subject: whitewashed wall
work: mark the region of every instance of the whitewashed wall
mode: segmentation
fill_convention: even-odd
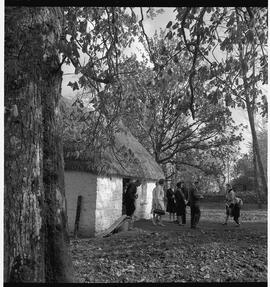
[[[97,191],[96,204],[95,219],[96,217],[95,225],[95,229],[96,233],[103,231],[112,225],[118,218],[122,216],[122,195],[123,183],[122,178],[118,177],[97,177]]]
[[[97,177],[91,173],[75,171],[65,171],[65,181],[66,195],[67,207],[68,223],[69,233],[73,234],[76,214],[77,202],[77,196],[82,195],[81,212],[79,225],[78,236],[85,237],[93,236],[95,231],[95,219],[96,199],[96,195]]]
[[[69,232],[73,235],[75,221],[77,202],[77,197],[82,194],[82,205],[78,236],[83,237],[89,237],[105,230],[113,224],[122,214],[122,196],[123,180],[119,177],[97,177],[97,176],[87,172],[69,171],[65,171],[65,181],[67,206],[68,224]],[[155,186],[155,181],[143,181],[141,186],[137,188],[138,198],[136,201],[136,208],[135,215],[138,219],[142,218],[147,219],[151,218],[152,196],[152,192]]]
[[[145,211],[145,213],[149,216],[146,218],[152,218],[151,212],[152,206],[153,190],[156,186],[156,182],[154,181],[148,181],[147,184],[147,205]]]
[[[155,182],[149,181],[143,181],[141,186],[138,187],[137,190],[138,197],[136,201],[136,209],[134,215],[139,219],[143,218],[145,219],[149,219],[151,218],[152,198],[152,192],[155,186]]]

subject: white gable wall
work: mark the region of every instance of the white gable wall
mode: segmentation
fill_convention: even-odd
[[[105,230],[113,224],[122,214],[122,199],[123,179],[120,177],[113,177],[97,176],[89,172],[69,171],[65,171],[65,176],[66,196],[69,234],[73,234],[76,214],[77,199],[80,194],[82,197],[81,213],[80,218],[78,235],[82,237],[89,237]],[[152,192],[155,186],[155,181],[143,181],[141,186],[139,186],[137,190],[138,198],[136,201],[135,217],[139,218],[147,219],[151,218],[152,198]]]
[[[122,198],[123,182],[122,178],[118,177],[103,177],[99,176],[97,179],[97,191],[96,204],[95,219],[96,217],[95,225],[95,229],[96,233],[102,232],[112,225],[118,218],[122,216]]]
[[[79,224],[78,236],[86,237],[93,236],[95,231],[95,218],[96,200],[96,196],[97,176],[87,172],[73,171],[65,171],[65,181],[66,197],[67,207],[68,223],[69,233],[73,235],[75,222],[77,203],[77,199],[80,194],[82,196],[81,209],[80,219]]]
[[[151,181],[147,182],[147,205],[145,209],[145,213],[146,213],[148,217],[146,218],[148,219],[152,217],[151,212],[152,206],[153,190],[156,186],[156,182],[154,181]]]

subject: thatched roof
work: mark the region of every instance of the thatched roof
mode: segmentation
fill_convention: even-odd
[[[93,157],[86,153],[81,154],[77,151],[65,153],[65,170],[75,170],[86,171],[109,176],[118,176],[132,178],[136,178],[157,180],[164,177],[164,174],[161,168],[149,153],[138,141],[124,125],[120,123],[118,131],[114,134],[115,140],[114,146],[107,147],[99,159],[95,157],[95,164],[93,164]]]

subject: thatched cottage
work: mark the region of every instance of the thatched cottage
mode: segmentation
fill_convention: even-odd
[[[103,231],[109,227],[125,212],[122,198],[127,181],[138,178],[142,180],[142,184],[138,189],[138,198],[136,201],[136,210],[135,214],[137,218],[150,218],[152,199],[152,191],[157,180],[164,177],[163,171],[153,158],[130,132],[127,128],[122,125],[115,134],[115,143],[116,151],[111,148],[106,148],[102,162],[106,167],[100,172],[93,171],[90,159],[85,158],[81,159],[79,155],[75,157],[68,154],[65,155],[65,182],[68,220],[68,224],[70,233],[74,231],[78,196],[81,196],[81,211],[78,232],[78,236],[85,237],[93,236]]]

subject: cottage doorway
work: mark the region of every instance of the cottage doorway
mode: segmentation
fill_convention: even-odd
[[[130,178],[123,178],[123,182],[122,195],[122,215],[126,214],[125,196],[126,191],[129,184],[131,180]]]

